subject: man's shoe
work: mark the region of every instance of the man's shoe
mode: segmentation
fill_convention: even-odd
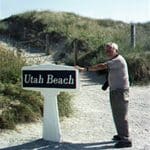
[[[114,147],[117,148],[123,148],[128,147],[132,147],[132,142],[130,141],[120,141],[116,143]]]
[[[121,139],[119,135],[114,135],[112,139],[112,140],[116,141],[120,141]]]

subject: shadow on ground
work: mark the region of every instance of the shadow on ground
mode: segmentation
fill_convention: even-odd
[[[32,149],[41,150],[96,150],[109,149],[113,149],[114,141],[109,141],[94,143],[69,143],[65,142],[59,143],[54,142],[46,141],[42,139],[40,139],[27,143],[20,145],[15,146],[1,149],[2,150],[34,150]]]

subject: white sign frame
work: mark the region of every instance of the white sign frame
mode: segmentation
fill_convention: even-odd
[[[22,68],[22,72],[25,70],[63,70],[67,71],[68,69],[69,71],[71,70],[76,72],[76,89],[54,88],[45,88],[41,87],[37,88],[29,87],[23,87],[23,83],[22,86],[22,88],[26,90],[40,91],[41,93],[44,97],[44,110],[43,127],[43,139],[45,140],[57,142],[61,142],[62,140],[60,125],[59,120],[59,116],[57,100],[57,95],[62,91],[72,91],[79,90],[79,84],[80,86],[79,79],[79,74],[78,70],[71,66],[58,65],[50,64],[40,64],[42,65],[25,66]],[[22,75],[22,84],[24,80]]]

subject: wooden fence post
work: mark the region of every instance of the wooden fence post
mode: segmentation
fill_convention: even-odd
[[[49,36],[50,35],[46,34],[46,39],[45,48],[45,52],[48,56],[49,54]]]
[[[73,42],[73,46],[74,56],[74,65],[77,65],[78,57],[78,51],[76,47],[76,38]]]
[[[136,29],[135,24],[132,23],[131,26],[131,44],[132,48],[135,48],[136,44]]]

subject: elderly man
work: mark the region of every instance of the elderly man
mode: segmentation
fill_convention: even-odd
[[[118,142],[115,144],[115,148],[131,147],[132,145],[132,143],[129,137],[128,116],[127,118],[128,113],[129,93],[129,81],[127,64],[124,58],[118,52],[118,45],[115,43],[107,43],[106,46],[105,50],[107,55],[109,59],[107,62],[84,68],[85,67],[76,66],[77,69],[79,69],[79,71],[97,71],[105,69],[108,69],[108,82],[110,89],[110,100],[112,111],[113,117],[115,124],[117,132],[117,136],[116,134],[112,139]]]

